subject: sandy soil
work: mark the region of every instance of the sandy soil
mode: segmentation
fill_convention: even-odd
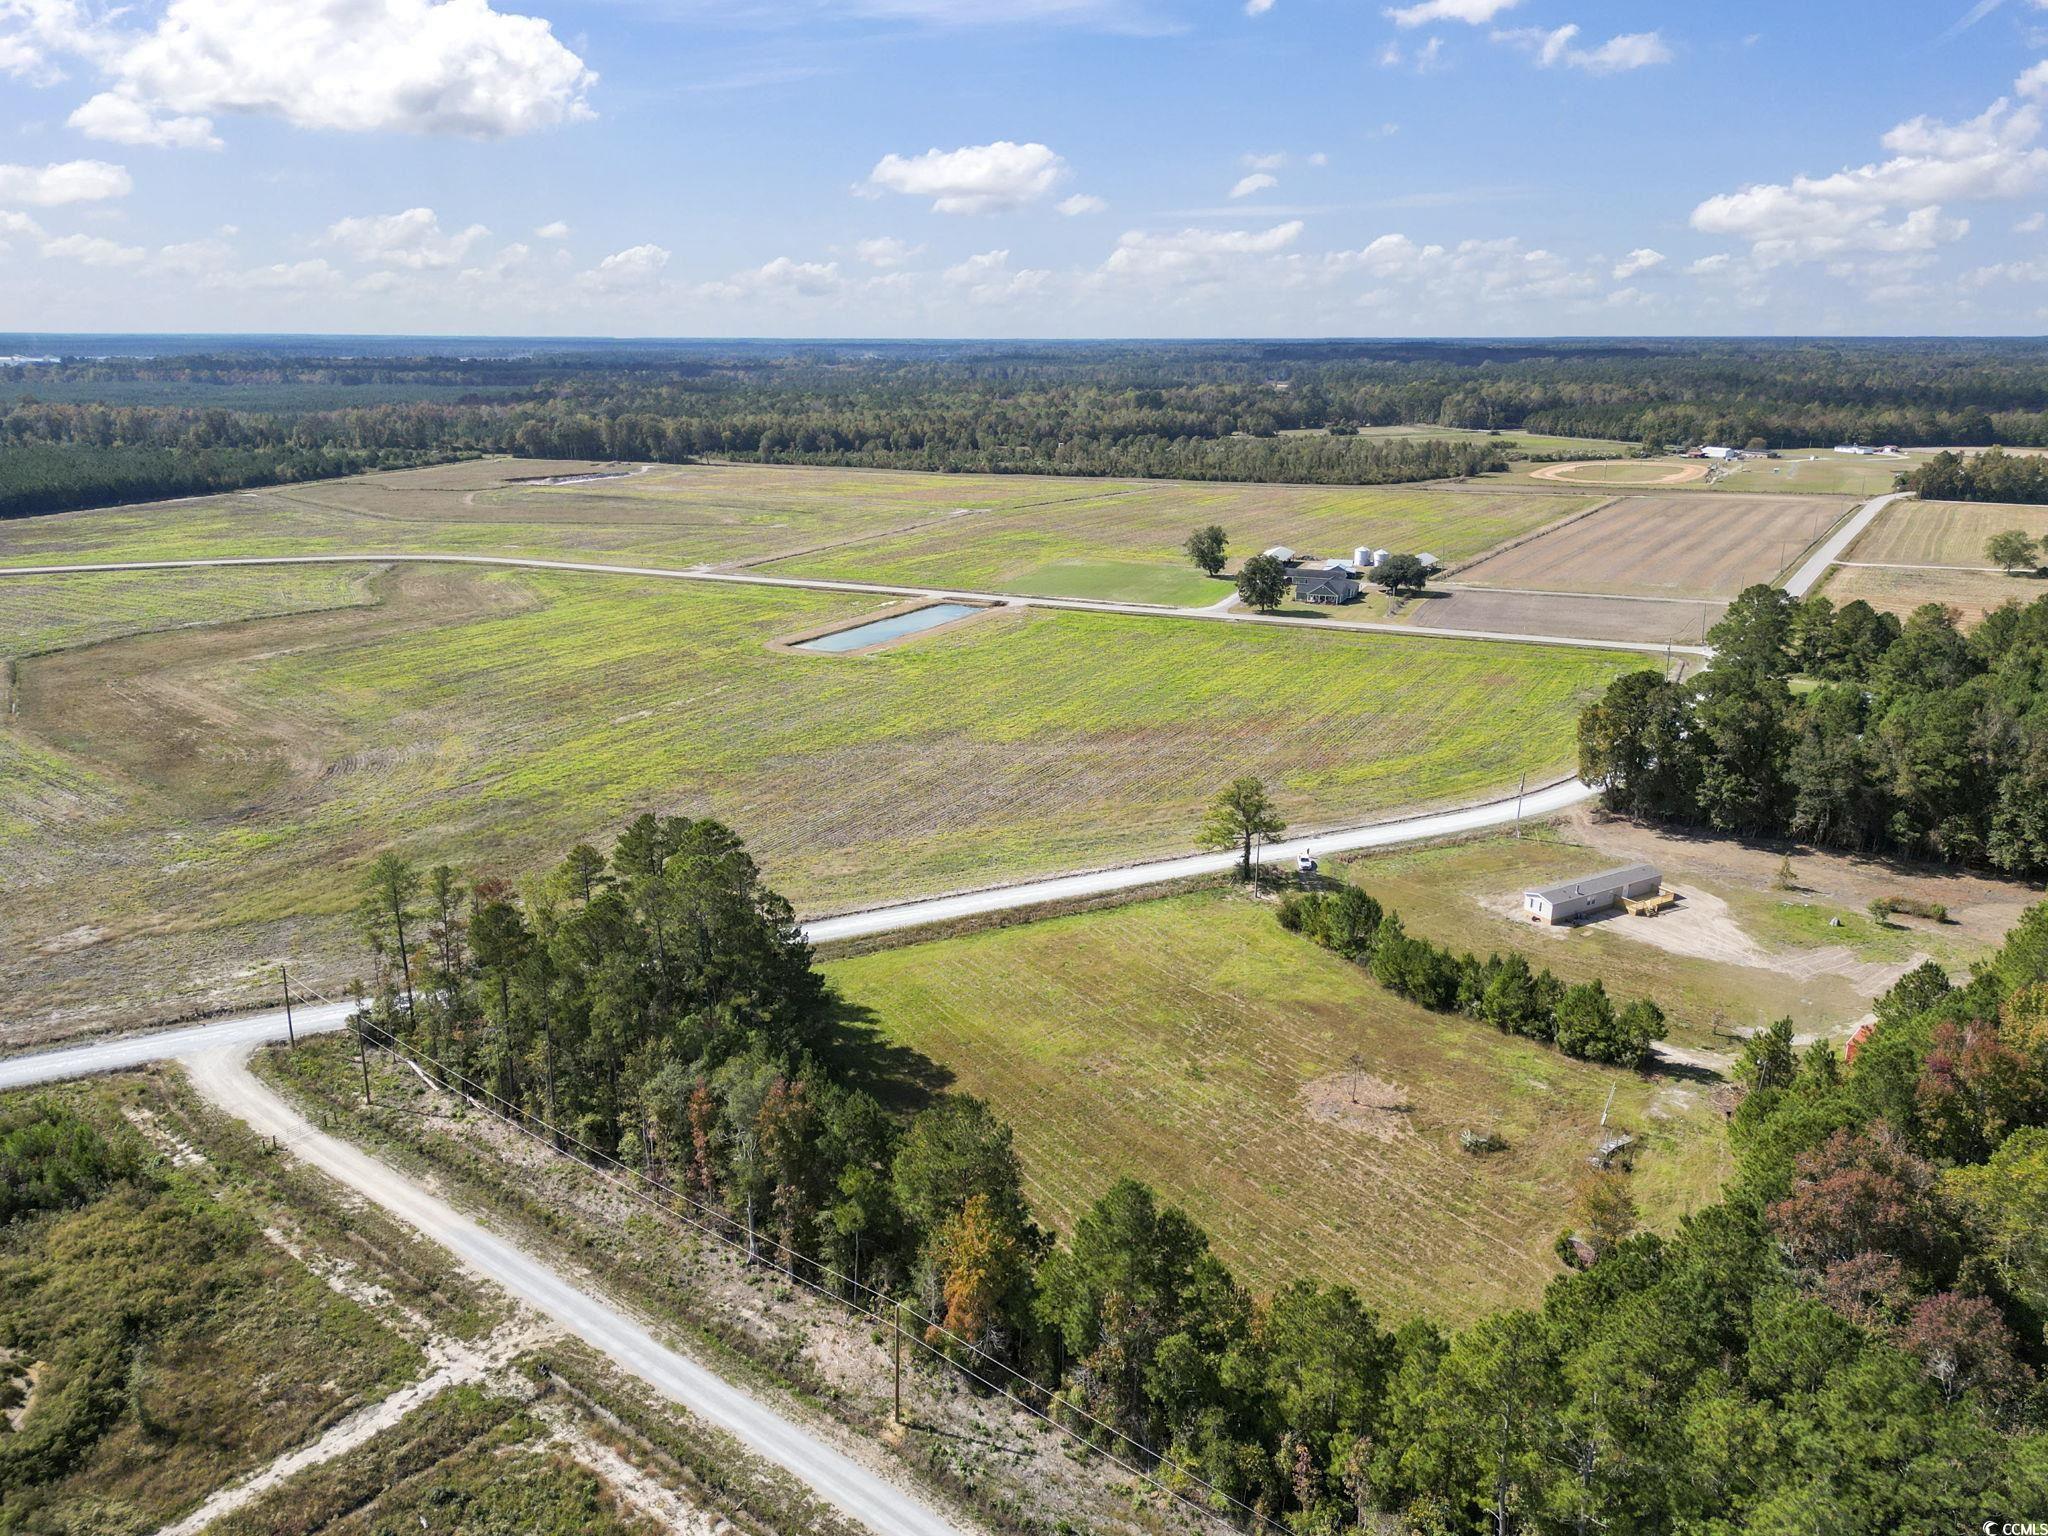
[[[1704,463],[1690,463],[1659,474],[1646,470],[1640,481],[1624,481],[1606,477],[1590,480],[1573,480],[1587,470],[1611,466],[1615,461],[1606,460],[1555,464],[1531,471],[1530,479],[1538,480],[1605,485],[1639,484],[1648,486],[1684,484],[1706,479],[1711,467]]]
[[[1976,874],[1832,853],[1792,850],[1794,873],[1801,896],[1856,912],[1878,896],[1901,894],[1945,905],[1952,923],[1927,933],[1951,949],[1997,946],[2027,907],[2043,899],[2039,886]],[[1663,832],[1585,807],[1569,813],[1561,822],[1569,837],[1612,855],[1617,862],[1648,861],[1679,874],[1682,889],[1698,881],[1771,895],[1785,847]]]
[[[1918,953],[1904,962],[1863,961],[1847,946],[1837,945],[1807,950],[1772,950],[1761,943],[1742,926],[1725,900],[1702,889],[1667,883],[1666,889],[1680,899],[1678,905],[1656,916],[1637,916],[1618,910],[1545,931],[1566,940],[1574,928],[1594,925],[1672,954],[1771,971],[1801,981],[1828,974],[1844,977],[1864,997],[1875,998],[1927,957]],[[1487,905],[1513,921],[1520,916],[1519,896],[1502,896]]]

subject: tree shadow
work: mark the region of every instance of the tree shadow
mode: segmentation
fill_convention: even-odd
[[[872,1009],[837,996],[833,997],[814,1053],[841,1084],[865,1091],[889,1109],[909,1113],[923,1109],[956,1080],[953,1071],[914,1049],[886,1038]]]

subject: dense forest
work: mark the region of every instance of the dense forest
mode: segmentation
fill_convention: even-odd
[[[1800,600],[1762,585],[1744,592],[1708,637],[1716,658],[1705,676],[1677,683],[1651,671],[1621,677],[1580,717],[1580,774],[1619,812],[1743,835],[1791,836],[1825,847],[1983,865],[2032,879],[2048,872],[2048,599],[2003,605],[1967,634],[1949,609],[1929,603],[1900,623],[1857,600],[1837,610],[1824,596]],[[1798,674],[1819,683],[1797,694],[1787,680]]]
[[[399,456],[464,453],[680,461],[697,457],[914,469],[1376,484],[1475,473],[1501,464],[1501,448],[1484,438],[1426,441],[1359,437],[1361,430],[1403,423],[1678,447],[1712,441],[1802,448],[1851,441],[1924,445],[2048,445],[2048,345],[2029,342],[1208,343],[996,344],[533,344],[519,354],[498,343],[464,355],[414,342],[415,356],[366,343],[355,357],[287,339],[262,348],[21,363],[0,372],[0,505],[38,511],[185,491],[191,476],[159,491],[111,456],[139,448],[222,455],[223,487],[269,454],[278,477],[297,472],[307,454]],[[34,492],[16,489],[13,465],[28,444],[63,450],[33,470]]]
[[[587,1157],[617,1158],[667,1185],[678,1207],[825,1289],[910,1306],[930,1346],[1035,1399],[1080,1435],[1147,1460],[1159,1479],[1253,1528],[1332,1535],[1350,1529],[1451,1533],[1954,1533],[1998,1512],[2048,1508],[2048,1437],[2039,1432],[2048,1283],[2048,904],[2035,908],[1966,988],[1926,965],[1892,989],[1853,1065],[1822,1044],[1799,1056],[1784,1024],[1749,1043],[1733,1125],[1738,1171],[1723,1200],[1666,1237],[1637,1231],[1626,1172],[1590,1173],[1560,1252],[1569,1259],[1539,1304],[1458,1330],[1382,1320],[1347,1286],[1304,1277],[1262,1297],[1246,1292],[1191,1220],[1137,1181],[1120,1180],[1064,1234],[1034,1219],[1009,1129],[978,1099],[926,1089],[823,984],[792,916],[730,832],[713,822],[641,817],[607,856],[583,846],[524,894],[384,855],[369,874],[361,912],[374,963],[363,1027]]]

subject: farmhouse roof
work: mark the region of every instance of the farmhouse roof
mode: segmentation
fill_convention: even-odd
[[[1661,871],[1646,862],[1620,867],[1578,880],[1531,891],[1526,894],[1554,903],[1590,895],[1604,894],[1644,880],[1661,880]]]
[[[1295,550],[1283,545],[1276,545],[1262,552],[1267,556],[1285,563],[1294,562],[1299,558]]]

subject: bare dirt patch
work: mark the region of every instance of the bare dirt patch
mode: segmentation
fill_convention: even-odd
[[[1863,996],[1875,998],[1926,957],[1917,953],[1902,961],[1866,961],[1844,944],[1804,950],[1778,950],[1763,945],[1738,921],[1727,901],[1703,889],[1666,884],[1666,889],[1680,898],[1677,905],[1656,916],[1635,916],[1618,909],[1571,924],[1543,930],[1566,941],[1576,929],[1595,926],[1672,954],[1771,971],[1801,981],[1825,975],[1841,976]],[[1520,897],[1510,895],[1493,898],[1486,905],[1510,920],[1520,920]]]
[[[2026,883],[1949,869],[1794,848],[1791,852],[1798,900],[1860,913],[1875,897],[1901,894],[1945,906],[1950,918],[1948,925],[1915,925],[1911,941],[1953,969],[1974,954],[1996,947],[2028,907],[2041,900],[2041,889]],[[1785,847],[1671,833],[1583,807],[1564,821],[1567,836],[1607,854],[1615,863],[1642,861],[1683,872],[1688,890],[1702,881],[1729,895],[1753,900],[1783,900],[1775,886]]]
[[[1668,597],[1732,598],[1747,586],[1774,579],[1847,510],[1848,502],[1816,497],[1717,496],[1711,499],[1683,496],[1624,496],[1597,512],[1461,570],[1460,581],[1471,586]]]
[[[1636,484],[1648,486],[1692,483],[1707,478],[1711,467],[1703,463],[1681,465],[1665,469],[1660,466],[1646,465],[1639,476],[1625,474],[1622,467],[1610,460],[1577,462],[1551,465],[1531,471],[1530,479],[1559,482],[1609,485]]]
[[[1305,1083],[1300,1094],[1309,1118],[1357,1132],[1384,1143],[1412,1133],[1408,1121],[1414,1110],[1407,1092],[1398,1085],[1363,1071],[1347,1071]]]

